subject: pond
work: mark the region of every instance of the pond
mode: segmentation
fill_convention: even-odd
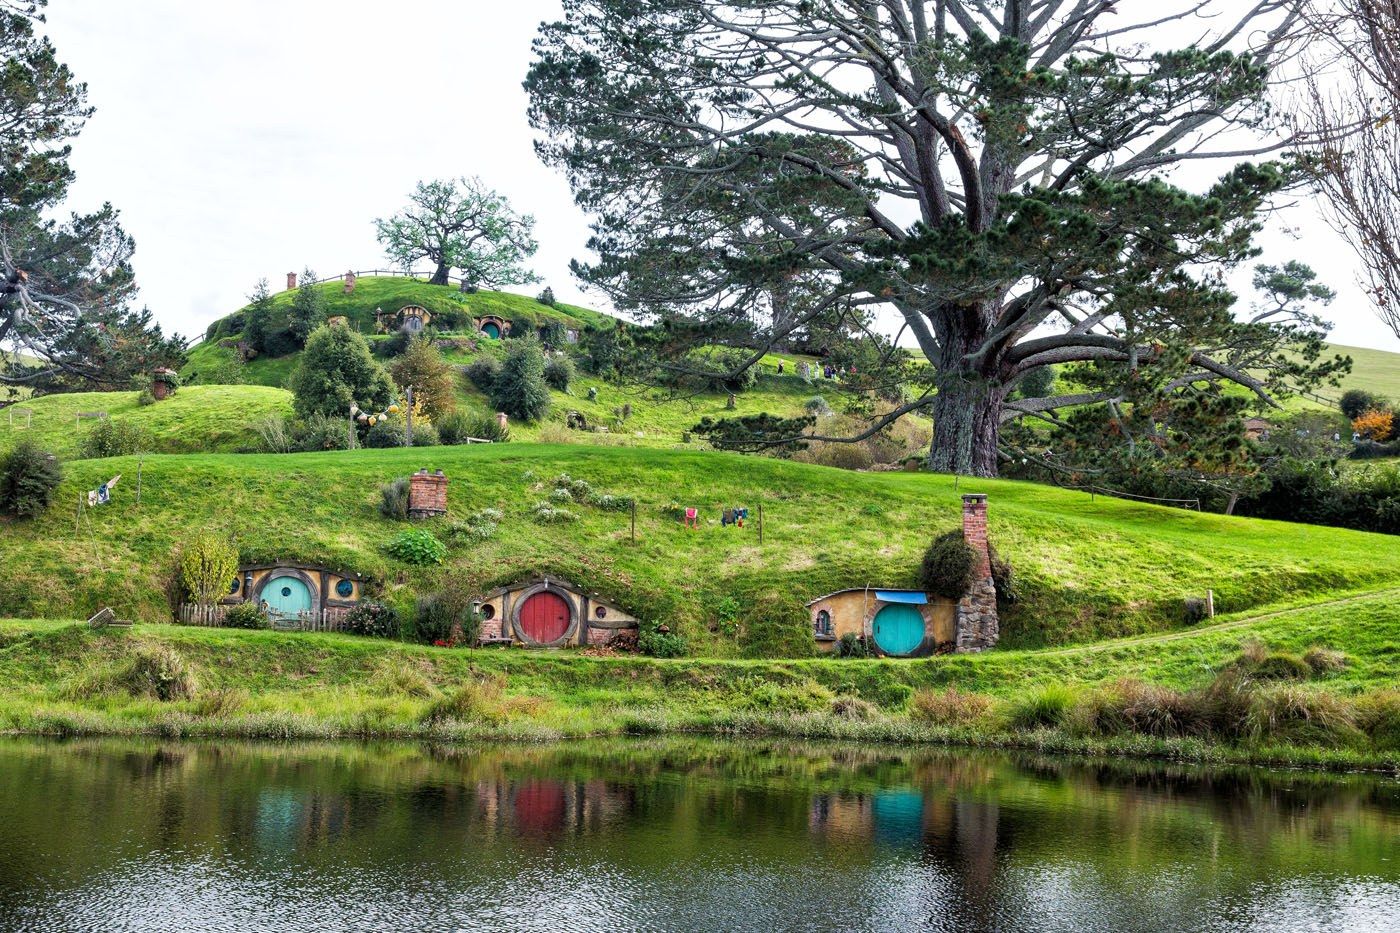
[[[0,740],[0,930],[822,930],[1393,930],[1400,915],[1400,782],[1377,776],[1227,770],[825,745],[628,740],[439,750],[400,745],[189,744],[108,740],[59,742]]]

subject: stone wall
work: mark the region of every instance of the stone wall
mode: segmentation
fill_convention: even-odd
[[[979,494],[963,495],[963,529],[964,539],[974,552],[976,582],[968,593],[959,601],[957,626],[956,649],[960,652],[974,652],[989,649],[999,640],[999,623],[995,587],[992,577],[987,531],[987,496]]]

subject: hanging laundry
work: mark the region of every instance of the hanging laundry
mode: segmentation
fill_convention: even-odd
[[[111,490],[115,488],[121,477],[119,473],[106,483],[102,484],[98,489],[88,491],[87,498],[89,507],[94,507],[100,505],[106,504],[110,501],[111,495]]]

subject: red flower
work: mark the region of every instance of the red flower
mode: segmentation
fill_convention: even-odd
[[[433,645],[437,647],[449,647],[449,642],[445,640],[440,639],[433,641]]]

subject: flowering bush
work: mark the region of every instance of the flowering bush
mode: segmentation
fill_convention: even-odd
[[[350,610],[345,619],[344,630],[352,634],[385,638],[393,638],[399,635],[400,625],[397,612],[391,607],[377,601],[363,601]]]

